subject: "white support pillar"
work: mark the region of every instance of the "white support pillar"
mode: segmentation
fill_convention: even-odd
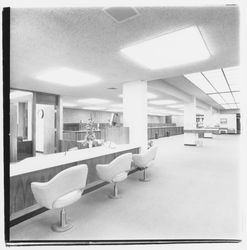
[[[27,140],[32,140],[32,101],[28,101],[28,109],[27,107],[28,113],[28,133],[27,131],[28,135],[27,138],[29,139]]]
[[[147,81],[137,81],[135,82],[131,82],[123,84],[123,123],[125,127],[129,127],[129,140],[131,144],[137,144],[141,146],[141,151],[145,151],[147,148],[148,137],[147,136]]]
[[[198,138],[198,134],[192,130],[196,130],[196,97],[192,96],[191,101],[186,103],[184,106],[184,145],[191,145],[195,146],[197,142]],[[188,132],[185,131],[188,130]]]
[[[58,129],[59,133],[58,136],[59,140],[63,140],[63,100],[61,96],[59,96],[58,103],[58,111],[57,109],[58,115],[57,113],[59,121],[58,124],[59,128]]]
[[[191,102],[186,103],[184,106],[184,129],[195,129],[196,127],[196,97],[193,96],[191,99]]]
[[[203,124],[204,122],[204,127],[212,127],[213,125],[213,109],[211,105],[209,108],[209,109],[204,112],[204,120]]]

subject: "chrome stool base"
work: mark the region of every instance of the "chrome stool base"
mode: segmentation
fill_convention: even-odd
[[[144,182],[150,182],[152,180],[147,178],[143,179],[145,178],[140,178],[139,181]]]
[[[72,225],[69,221],[67,221],[65,209],[63,207],[60,212],[60,220],[58,224],[55,224],[51,226],[52,230],[55,232],[64,232],[72,228],[73,227],[73,223]]]
[[[52,225],[52,227],[51,227],[54,232],[64,232],[72,228],[73,226],[73,224],[69,223],[65,224],[67,225],[62,226],[59,224]]]
[[[143,171],[143,178],[139,178],[139,181],[144,182],[148,182],[151,180],[148,178],[146,178],[146,170],[145,172],[146,168],[144,168]]]
[[[122,197],[118,195],[118,187],[116,181],[114,184],[114,193],[107,196],[112,199],[118,199]]]

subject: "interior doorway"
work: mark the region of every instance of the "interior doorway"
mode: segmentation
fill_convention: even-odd
[[[42,104],[36,104],[36,153],[39,154],[47,154],[54,153],[55,151],[55,107],[54,105]]]

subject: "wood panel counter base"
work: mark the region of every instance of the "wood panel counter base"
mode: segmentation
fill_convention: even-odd
[[[44,207],[38,207],[34,205],[34,209],[30,208],[30,211],[22,214],[20,213],[21,212],[15,214],[20,214],[17,216],[14,214],[16,213],[12,214],[9,225],[12,227],[18,224],[38,215],[47,211],[48,209]],[[106,185],[111,184],[111,183],[103,181],[97,181],[88,185],[87,185],[82,195],[82,196],[89,193],[99,189]],[[127,174],[130,175],[140,170],[136,168],[132,168],[132,170]]]

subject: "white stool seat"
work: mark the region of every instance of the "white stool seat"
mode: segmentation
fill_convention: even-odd
[[[138,180],[143,181],[145,182],[150,180],[146,178],[146,169],[151,167],[154,165],[154,161],[157,153],[157,147],[151,147],[150,149],[145,152],[141,154],[133,154],[133,158],[132,156],[133,161],[137,168],[143,170],[143,178],[142,178]]]
[[[126,179],[128,175],[128,173],[126,172],[122,172],[124,173],[117,174],[113,179],[112,177],[112,182],[120,182]]]
[[[109,196],[112,198],[118,198],[118,196],[117,183],[126,179],[131,166],[132,154],[133,153],[127,153],[121,155],[114,159],[111,163],[107,164],[100,164],[96,165],[96,167],[97,173],[100,179],[109,182],[114,183],[114,195]]]
[[[55,231],[60,232],[66,231],[73,226],[67,222],[66,216],[65,207],[79,200],[83,192],[83,188],[85,187],[88,172],[88,168],[86,164],[82,164],[74,167],[69,168],[64,170],[59,173],[49,181],[44,183],[36,182],[31,182],[31,188],[35,199],[40,205],[45,207],[49,209],[54,209],[61,208],[60,217],[60,223],[57,225],[52,225],[52,229]]]
[[[81,190],[76,190],[74,191],[73,191],[55,200],[53,204],[53,208],[58,208],[65,207],[75,202],[80,199],[82,194]]]

